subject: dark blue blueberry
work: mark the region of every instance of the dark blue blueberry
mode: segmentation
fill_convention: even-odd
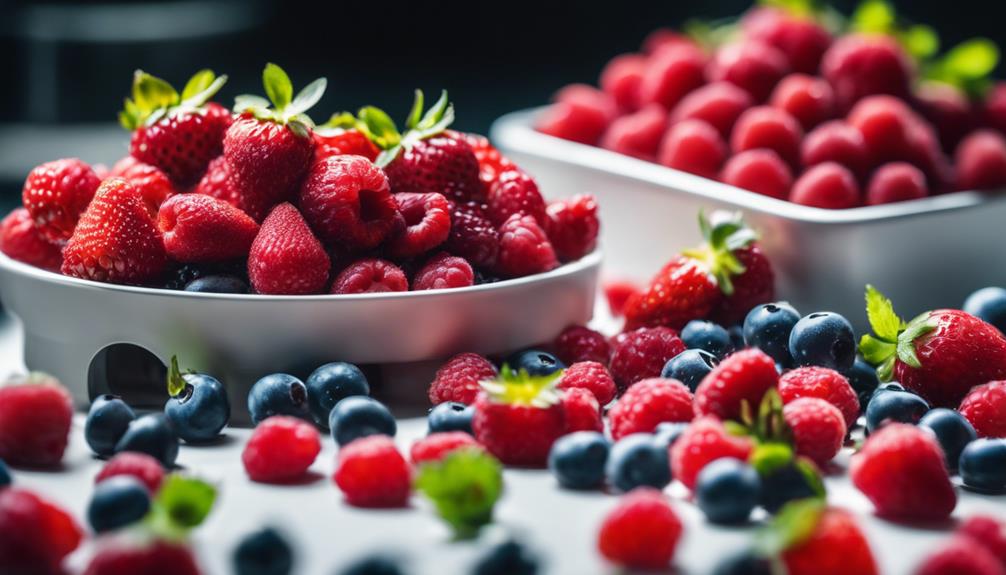
[[[536,555],[519,542],[512,539],[507,540],[494,546],[483,556],[477,561],[472,570],[472,575],[536,575],[539,570],[539,561]]]
[[[338,402],[347,397],[357,395],[368,396],[371,391],[366,377],[360,369],[355,365],[343,362],[334,362],[323,365],[310,374],[306,382],[310,412],[316,424],[327,429],[330,411]]]
[[[173,466],[179,452],[179,438],[164,414],[153,413],[139,417],[131,422],[122,437],[115,446],[115,453],[129,451],[145,453],[157,459],[164,467],[169,469]]]
[[[433,407],[428,413],[428,433],[459,431],[473,434],[472,423],[475,407],[456,402],[444,402]]]
[[[1006,491],[1006,439],[981,438],[972,442],[962,451],[959,461],[959,472],[965,486],[975,490],[993,493],[998,493]]]
[[[733,458],[720,458],[705,466],[698,474],[695,493],[697,504],[711,523],[734,524],[747,522],[753,509],[758,505],[760,498],[761,481],[757,472],[752,466]]]
[[[713,575],[773,575],[771,562],[764,558],[760,557],[749,551],[728,557],[719,563],[713,572]]]
[[[603,486],[605,477],[605,467],[611,446],[602,433],[591,431],[580,431],[563,436],[554,442],[549,454],[548,467],[561,486],[570,489],[593,489]]]
[[[847,319],[835,312],[815,312],[801,319],[794,325],[789,337],[789,350],[795,364],[801,366],[819,366],[829,368],[843,373],[849,370],[854,362],[857,348],[853,328]]]
[[[734,325],[727,330],[730,337],[731,343],[734,350],[739,350],[744,348],[746,344],[744,340],[743,329],[742,325]]]
[[[126,430],[129,425],[136,417],[134,411],[120,398],[113,395],[106,394],[97,397],[91,404],[85,423],[84,430],[85,440],[94,453],[100,456],[111,456],[115,451],[115,446]]]
[[[871,395],[870,399],[881,393],[888,391],[906,391],[906,388],[898,382],[891,381],[880,384],[874,391]]]
[[[169,392],[176,392],[166,403],[164,412],[178,436],[188,442],[192,443],[205,442],[216,438],[230,420],[230,406],[226,391],[222,383],[212,376],[198,373],[180,373],[176,357],[172,359],[168,375],[169,383]]]
[[[268,375],[258,380],[252,387],[248,395],[248,410],[253,423],[257,424],[269,417],[276,415],[287,415],[309,420],[311,419],[308,401],[308,395],[306,386],[302,381],[292,375],[281,373]]]
[[[866,407],[879,385],[879,381],[875,368],[861,358],[857,357],[854,362],[853,366],[845,374],[850,384],[856,393],[860,404],[860,412],[865,411]]]
[[[653,433],[654,438],[659,444],[664,445],[669,449],[674,444],[684,431],[688,428],[689,424],[684,422],[663,422],[658,424]]]
[[[509,357],[506,361],[510,368],[517,372],[522,370],[526,370],[528,374],[535,376],[549,375],[567,367],[566,365],[554,355],[544,351],[532,349],[517,353]]]
[[[385,405],[375,399],[365,396],[350,396],[337,403],[330,412],[329,425],[332,436],[338,445],[342,446],[362,437],[378,434],[392,436],[396,435],[397,427],[394,417]]]
[[[379,555],[375,555],[358,560],[348,566],[338,573],[341,575],[403,575],[404,573],[397,560],[393,558]]]
[[[272,528],[268,527],[244,536],[235,550],[233,557],[234,572],[238,575],[288,575],[292,572],[293,564],[293,550],[287,541],[279,532]]]
[[[234,276],[218,275],[210,275],[198,278],[185,285],[184,291],[192,292],[234,294],[246,294],[250,291],[247,283],[242,279]]]
[[[1002,332],[1006,334],[1006,289],[999,287],[986,287],[971,294],[964,302],[963,310],[993,325]]]
[[[661,372],[661,377],[675,379],[682,382],[694,392],[702,380],[716,365],[718,361],[714,355],[704,350],[696,349],[688,349],[668,360]]]
[[[895,422],[917,424],[930,408],[929,404],[921,397],[911,392],[894,389],[878,390],[868,404],[865,412],[866,430],[868,434],[878,430],[884,423]]]
[[[12,477],[10,473],[9,469],[4,461],[0,458],[0,487],[5,487],[11,485],[12,481]]]
[[[687,348],[705,350],[719,359],[723,358],[734,350],[733,345],[728,331],[721,326],[710,321],[702,320],[693,320],[687,323],[680,333],[680,337]]]
[[[143,483],[134,477],[125,475],[111,477],[97,484],[94,489],[87,511],[88,521],[94,531],[99,533],[113,530],[133,524],[145,517],[150,509],[150,495]]]
[[[783,465],[761,476],[761,505],[770,513],[777,513],[787,502],[819,496],[808,477],[809,470],[800,468],[796,463],[792,462]]]
[[[968,420],[957,411],[945,408],[934,408],[927,412],[918,422],[919,427],[929,428],[933,431],[943,450],[948,467],[952,471],[956,470],[961,453],[967,444],[977,439],[977,433]]]
[[[743,324],[743,336],[746,346],[759,348],[781,365],[787,367],[793,364],[789,349],[789,337],[794,326],[800,319],[800,313],[787,302],[776,302],[755,306],[747,315]]]
[[[653,435],[646,433],[634,433],[620,439],[611,449],[606,468],[609,483],[622,492],[628,492],[637,487],[645,486],[663,489],[671,480],[671,476],[668,449],[656,440]]]

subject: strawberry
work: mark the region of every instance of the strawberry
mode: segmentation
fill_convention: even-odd
[[[315,162],[334,155],[357,155],[362,156],[373,162],[381,151],[367,136],[364,132],[356,128],[356,119],[346,112],[332,115],[329,121],[315,128],[312,135],[315,143]]]
[[[483,189],[487,192],[503,172],[517,168],[515,164],[508,158],[502,155],[489,141],[485,136],[472,133],[465,133],[449,130],[445,133],[457,139],[462,139],[472,148],[479,166],[479,177],[483,185]]]
[[[83,575],[121,575],[137,573],[148,575],[198,575],[202,573],[190,549],[181,543],[159,538],[147,541],[128,541],[105,540],[88,564]]]
[[[70,514],[32,492],[21,488],[12,487],[0,490],[0,565],[3,573],[31,575],[59,575],[65,573],[61,566],[64,558],[78,547],[83,537],[83,531]]]
[[[22,192],[22,202],[42,236],[52,243],[68,239],[72,234],[80,217],[91,201],[101,182],[91,167],[79,159],[71,158],[57,160],[35,167],[26,178]]]
[[[656,489],[644,487],[634,490],[620,499],[615,507],[605,516],[598,534],[597,549],[603,557],[614,564],[631,569],[668,570],[685,527],[664,495]]]
[[[956,408],[971,388],[987,382],[1006,378],[1006,337],[993,326],[968,313],[958,310],[938,310],[924,313],[907,323],[897,316],[891,302],[872,286],[867,286],[866,296],[868,317],[875,335],[863,335],[859,349],[867,361],[878,367],[878,375],[882,381],[897,381],[910,390],[919,394],[933,406]]]
[[[158,227],[163,235],[165,250],[172,259],[186,263],[215,262],[241,258],[248,255],[250,247],[260,227],[245,213],[224,201],[201,194],[184,194],[175,196],[162,204],[158,213]]]
[[[241,208],[241,197],[231,179],[230,174],[230,167],[224,155],[211,160],[203,177],[194,188],[194,193],[206,195],[225,201],[236,207]]]
[[[930,553],[915,572],[915,575],[1002,575],[1006,574],[1006,569],[990,551],[971,538],[959,535],[953,535],[934,552]]]
[[[737,420],[741,418],[746,403],[751,412],[760,405],[766,392],[776,387],[778,380],[778,373],[773,359],[757,348],[749,348],[730,355],[717,365],[701,382],[695,391],[695,410],[697,416],[711,415],[724,420]]]
[[[878,575],[879,569],[865,534],[861,531],[853,515],[845,510],[827,506],[823,500],[807,499],[788,504],[763,531],[761,553],[775,559],[788,575]]]
[[[0,221],[0,250],[10,258],[51,271],[58,271],[62,261],[62,255],[60,246],[49,242],[43,238],[41,234],[34,224],[28,211],[23,207],[18,207]]]
[[[58,465],[67,446],[73,410],[72,400],[66,389],[53,377],[40,373],[31,373],[26,377],[12,378],[0,384],[0,459],[14,465],[37,467],[49,467]]]
[[[732,281],[733,292],[722,299],[712,312],[712,319],[719,324],[728,326],[741,324],[749,311],[757,305],[775,300],[774,272],[771,262],[757,244],[750,245],[734,250],[733,254],[744,269],[743,273],[733,276]]]
[[[263,294],[274,294],[293,295],[322,293],[326,286],[331,265],[329,256],[295,207],[287,202],[275,207],[262,224],[251,246],[248,261],[249,278],[256,292]]]
[[[212,71],[203,69],[191,77],[180,94],[166,81],[139,70],[134,73],[131,99],[126,99],[124,110],[119,113],[120,125],[133,132],[130,144],[130,154],[139,161],[160,168],[178,187],[186,188],[196,183],[202,176],[211,160],[221,154],[224,134],[231,123],[231,115],[225,108],[209,101],[226,82],[227,76],[216,77]]]
[[[309,166],[314,154],[313,123],[305,112],[321,99],[327,84],[325,77],[315,80],[294,96],[292,84],[286,73],[277,65],[268,63],[263,72],[263,83],[270,100],[255,96],[238,96],[235,111],[240,115],[227,130],[223,144],[223,153],[228,163],[233,183],[240,198],[239,206],[259,222],[269,213],[270,208],[291,198]]]
[[[60,271],[66,275],[108,283],[141,284],[153,282],[161,276],[167,267],[167,259],[163,241],[142,194],[128,182],[120,178],[110,178],[102,183],[77,226],[64,251],[64,260]]]
[[[754,449],[754,444],[750,437],[731,435],[716,417],[701,417],[690,424],[670,448],[671,465],[675,478],[690,489],[694,487],[699,473],[707,464],[719,458],[730,457],[746,461]]]
[[[175,193],[175,189],[171,181],[163,171],[152,165],[143,163],[132,156],[127,156],[116,163],[109,173],[109,177],[118,177],[126,180],[140,191],[148,205],[148,209],[152,214],[156,213],[162,203],[169,197]]]
[[[481,382],[482,390],[477,396],[472,424],[475,437],[489,452],[505,464],[538,467],[544,466],[553,442],[566,432],[565,412],[561,401],[563,395],[555,388],[561,377],[561,372],[545,376],[532,376],[523,371],[516,373],[505,364],[499,379]]]

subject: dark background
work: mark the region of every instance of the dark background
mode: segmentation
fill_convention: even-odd
[[[298,88],[320,75],[329,78],[329,92],[311,115],[323,122],[331,112],[373,103],[401,119],[411,102],[413,88],[423,88],[430,95],[446,87],[457,107],[459,129],[482,132],[502,113],[543,103],[555,89],[569,82],[594,82],[608,57],[636,49],[644,36],[656,27],[678,25],[690,18],[723,18],[742,12],[751,2],[726,0],[674,1],[621,0],[617,2],[305,2],[286,0],[208,0],[101,3],[0,1],[0,59],[4,76],[0,99],[0,201],[14,202],[27,170],[43,161],[73,154],[92,162],[111,162],[126,152],[127,134],[113,125],[135,68],[142,68],[180,87],[191,73],[204,66],[231,76],[219,99],[229,106],[236,93],[261,93],[260,74],[265,61],[274,61],[288,70]],[[935,25],[947,47],[970,36],[983,35],[1006,44],[1000,21],[987,1],[921,2],[897,1],[899,13],[913,20]],[[847,14],[853,2],[836,2],[836,6]]]

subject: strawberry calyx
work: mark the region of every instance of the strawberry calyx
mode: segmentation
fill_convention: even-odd
[[[424,101],[423,91],[417,89],[412,107],[405,123],[405,132],[400,132],[392,119],[382,110],[373,106],[365,106],[358,111],[356,128],[363,132],[382,152],[375,161],[376,165],[383,168],[392,162],[400,153],[413,147],[418,141],[432,137],[443,132],[453,123],[455,116],[453,105],[449,102],[446,90],[442,91],[439,99],[427,110],[423,113]],[[347,118],[343,117],[339,121],[346,122]]]
[[[315,122],[305,113],[321,99],[327,87],[327,78],[318,78],[294,95],[292,82],[286,72],[275,63],[267,63],[263,71],[263,85],[268,99],[253,95],[240,95],[235,100],[234,112],[240,114],[248,114],[259,120],[272,122],[288,127],[295,135],[308,138]]]
[[[151,503],[151,510],[144,519],[141,527],[160,538],[177,541],[184,540],[189,532],[203,523],[211,511],[216,500],[217,490],[214,486],[200,479],[173,472],[166,477],[156,496]]]
[[[492,522],[494,505],[502,493],[503,485],[502,466],[498,460],[480,448],[466,447],[447,454],[442,460],[427,462],[420,465],[415,482],[416,489],[430,499],[442,519],[452,528],[457,539],[470,539],[476,537],[482,527]]]
[[[202,112],[206,103],[220,90],[227,80],[227,75],[217,77],[212,70],[203,69],[193,75],[180,93],[166,81],[140,70],[134,72],[131,97],[125,99],[124,108],[118,115],[119,122],[126,129],[132,131],[144,126],[150,126],[169,116]]]
[[[744,223],[741,213],[718,211],[713,213],[708,219],[701,209],[699,215],[699,226],[705,242],[698,248],[683,251],[682,255],[699,261],[704,264],[722,292],[727,296],[732,295],[734,290],[732,278],[745,272],[746,268],[736,255],[735,252],[746,247],[758,239],[758,234]]]
[[[561,400],[561,393],[557,386],[563,376],[563,369],[548,375],[532,375],[523,369],[515,371],[508,364],[504,364],[497,379],[480,382],[481,387],[493,402],[511,405],[527,406],[545,409],[558,404]]]
[[[915,340],[934,330],[937,326],[930,312],[923,313],[907,323],[895,313],[892,302],[878,290],[871,285],[866,285],[867,316],[874,334],[864,334],[860,342],[859,349],[865,360],[877,368],[877,374],[881,381],[892,381],[894,364],[897,359],[914,368],[921,368],[921,363],[916,352],[914,344]]]
[[[808,498],[787,503],[766,526],[758,531],[755,538],[754,549],[758,556],[768,559],[773,563],[772,572],[786,573],[786,569],[781,560],[781,554],[787,550],[800,546],[814,535],[827,508],[825,500],[814,498]]]
[[[907,21],[898,15],[892,3],[887,0],[863,0],[854,11],[849,21],[849,31],[861,34],[876,34],[888,36],[897,41],[908,54],[920,62],[934,56],[939,51],[940,45],[939,36],[933,28],[927,25]]]

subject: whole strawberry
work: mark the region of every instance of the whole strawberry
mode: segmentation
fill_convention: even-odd
[[[72,400],[65,388],[52,377],[41,373],[31,373],[28,377],[11,379],[0,385],[0,459],[13,465],[35,467],[48,467],[58,465],[67,446],[73,411]]]
[[[1006,379],[1006,337],[993,326],[968,313],[958,310],[938,310],[924,313],[907,323],[897,316],[890,301],[870,285],[866,287],[867,313],[875,335],[863,335],[859,349],[867,361],[878,367],[878,375],[882,381],[897,381],[910,390],[919,394],[933,406],[956,408],[971,388],[995,380]]]
[[[224,134],[231,122],[231,115],[225,108],[209,101],[226,82],[227,76],[216,77],[212,71],[203,69],[191,77],[180,94],[166,81],[139,70],[134,73],[132,98],[126,99],[124,110],[119,113],[120,125],[133,132],[130,144],[130,154],[139,161],[160,168],[178,187],[186,188],[199,181],[211,160],[221,154]]]
[[[1000,563],[996,556],[978,542],[969,537],[958,535],[953,535],[934,552],[928,555],[916,571],[914,575],[1006,575],[1006,566]]]
[[[512,465],[538,467],[544,466],[553,442],[566,432],[565,413],[561,402],[562,396],[556,387],[562,372],[545,376],[532,376],[523,371],[517,373],[505,365],[498,380],[482,382],[482,389],[475,400],[475,412],[472,424],[475,437],[492,454],[505,464]]]
[[[48,241],[55,242],[66,240],[72,235],[80,217],[91,201],[101,182],[91,167],[79,159],[71,158],[57,160],[40,165],[33,169],[26,178],[22,192],[22,203],[27,210],[39,231]]]
[[[315,142],[315,161],[337,155],[357,155],[362,156],[373,162],[380,153],[380,149],[369,139],[365,133],[356,127],[357,121],[351,114],[345,112],[331,116],[330,121],[316,127],[313,133],[313,138]]]
[[[165,249],[174,261],[189,263],[224,261],[246,257],[259,229],[258,225],[245,213],[224,201],[200,194],[181,194],[173,197],[160,206],[158,214],[158,227],[163,235]]]
[[[262,294],[293,295],[322,293],[326,287],[331,264],[328,255],[297,209],[287,202],[275,207],[262,224],[257,235],[251,245],[248,261],[248,274],[255,291]]]
[[[128,156],[118,161],[109,172],[109,177],[118,177],[126,180],[140,191],[148,205],[149,212],[156,213],[162,203],[169,197],[175,193],[175,189],[169,177],[160,169],[152,165],[141,162],[132,156]]]
[[[28,211],[22,207],[18,207],[0,221],[0,250],[10,258],[50,271],[58,271],[62,261],[61,247],[43,238],[34,224]]]
[[[502,173],[516,167],[514,163],[498,151],[489,141],[486,137],[471,133],[463,133],[447,130],[447,134],[458,139],[463,139],[472,149],[478,162],[480,179],[483,185],[483,189],[487,191],[496,181]]]
[[[852,514],[844,510],[828,506],[820,499],[806,499],[788,504],[764,530],[762,553],[777,560],[784,565],[784,572],[790,575],[878,575],[879,569],[868,541]]]
[[[84,535],[81,528],[70,514],[32,492],[18,487],[0,489],[0,568],[4,574],[29,575],[59,575],[65,572],[62,568],[63,559],[78,547]]]

